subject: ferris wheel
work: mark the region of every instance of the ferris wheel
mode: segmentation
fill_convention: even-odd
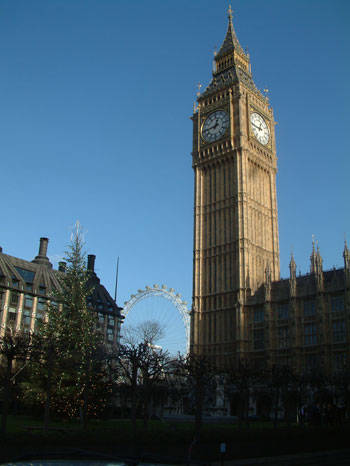
[[[175,355],[179,352],[184,353],[188,352],[189,348],[190,324],[190,312],[187,307],[187,302],[183,300],[180,294],[175,292],[173,288],[168,288],[164,285],[155,284],[152,286],[146,286],[145,289],[139,289],[136,293],[131,295],[129,300],[125,302],[122,312],[125,318],[121,331],[121,338],[123,338],[123,329],[131,328],[147,321],[153,322],[157,322],[162,330],[162,336],[156,343],[171,354]]]

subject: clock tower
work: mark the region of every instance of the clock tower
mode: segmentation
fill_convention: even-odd
[[[193,166],[195,178],[194,215],[193,298],[191,332],[191,352],[208,355],[221,364],[227,364],[244,357],[247,347],[245,309],[248,298],[257,293],[268,277],[270,281],[279,280],[279,255],[276,186],[277,165],[273,111],[266,97],[255,86],[252,75],[249,55],[242,49],[235,32],[230,8],[227,33],[223,43],[215,58],[215,67],[210,84],[198,97],[193,116]]]

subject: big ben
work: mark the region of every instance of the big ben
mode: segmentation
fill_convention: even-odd
[[[192,163],[195,177],[194,212],[193,296],[191,334],[191,352],[199,354],[204,354],[214,358],[216,362],[227,363],[244,356],[246,349],[245,303],[249,297],[258,292],[268,274],[272,281],[279,280],[279,251],[276,188],[277,163],[273,112],[268,100],[255,86],[252,75],[249,55],[242,49],[235,32],[230,8],[228,18],[228,28],[223,44],[216,55],[212,79],[209,85],[198,97],[193,117],[193,140]]]

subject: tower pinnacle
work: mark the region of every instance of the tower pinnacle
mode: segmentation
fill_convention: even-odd
[[[218,59],[226,55],[235,50],[241,55],[246,56],[246,55],[237,38],[233,24],[233,14],[232,9],[230,4],[228,11],[228,27],[225,39],[215,58]]]

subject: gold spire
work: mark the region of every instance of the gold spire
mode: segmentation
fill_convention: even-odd
[[[216,56],[216,58],[226,54],[236,49],[240,54],[246,55],[245,54],[239,42],[234,29],[233,22],[233,12],[230,4],[229,6],[228,13],[228,27],[225,39],[219,51]]]

